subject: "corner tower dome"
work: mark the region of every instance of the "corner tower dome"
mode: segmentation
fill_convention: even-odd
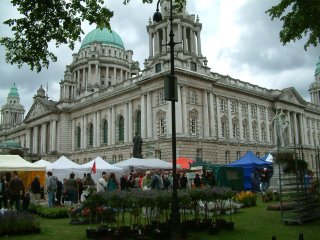
[[[111,31],[106,28],[100,29],[101,28],[97,28],[93,30],[86,35],[81,44],[80,50],[86,46],[91,44],[92,43],[96,43],[96,42],[108,45],[110,45],[118,47],[124,50],[125,50],[123,42],[120,36],[113,30]]]
[[[15,82],[14,84],[10,89],[10,93],[9,91],[8,97],[15,97],[19,98],[19,95],[17,87],[15,86]]]

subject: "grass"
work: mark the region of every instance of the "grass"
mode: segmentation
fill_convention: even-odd
[[[299,233],[303,233],[305,240],[316,240],[320,239],[320,232],[319,227],[320,223],[320,219],[307,222],[303,225],[285,225],[281,220],[280,211],[271,211],[266,209],[269,203],[264,203],[259,200],[256,207],[242,209],[231,217],[235,224],[235,229],[232,231],[223,230],[215,235],[211,235],[206,232],[201,232],[197,233],[193,232],[188,233],[188,239],[193,240],[242,240],[271,240],[273,235],[278,240],[299,240]],[[81,240],[87,239],[85,230],[88,225],[69,225],[69,219],[49,219],[41,218],[41,233],[24,236],[9,236],[4,239],[11,240],[20,240],[28,238],[34,240],[59,240],[63,239],[74,240],[72,239]],[[229,221],[229,216],[224,217]]]

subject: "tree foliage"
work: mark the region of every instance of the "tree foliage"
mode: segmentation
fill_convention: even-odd
[[[272,7],[265,12],[270,15],[272,20],[279,19],[283,22],[283,26],[280,32],[280,41],[285,45],[290,42],[299,40],[304,37],[307,37],[307,41],[304,46],[305,50],[312,45],[317,46],[320,42],[320,0],[281,0],[279,4]]]
[[[49,43],[54,44],[57,48],[65,43],[73,50],[76,41],[81,41],[80,35],[84,33],[81,26],[82,22],[87,21],[91,24],[95,24],[101,28],[106,27],[111,30],[110,20],[113,16],[113,12],[106,5],[106,0],[31,0],[27,1],[23,0],[11,0],[12,5],[17,9],[20,18],[4,20],[4,24],[9,26],[13,33],[13,37],[0,37],[0,44],[4,46],[6,50],[6,62],[13,64],[17,64],[19,68],[24,64],[29,65],[30,69],[39,72],[45,67],[48,68],[50,61],[56,62],[57,58],[55,54],[49,50]],[[175,0],[176,8],[181,9],[186,0]],[[143,3],[151,3],[155,0],[142,0]],[[123,0],[124,5],[128,4],[131,0]]]

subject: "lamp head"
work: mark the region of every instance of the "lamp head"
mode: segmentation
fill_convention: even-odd
[[[158,23],[162,21],[162,15],[159,11],[159,9],[157,9],[153,16],[153,21]]]

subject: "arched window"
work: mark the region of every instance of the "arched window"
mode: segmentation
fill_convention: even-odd
[[[76,137],[77,141],[77,145],[76,145],[79,150],[81,147],[81,129],[79,125],[77,128],[77,133],[76,131],[77,139]]]
[[[106,144],[108,143],[108,124],[107,120],[104,120],[103,125],[103,143]]]
[[[93,146],[93,124],[90,124],[89,131],[89,146]]]
[[[119,129],[118,127],[119,131],[119,141],[122,142],[124,141],[124,118],[121,116],[119,119],[118,125]]]
[[[140,136],[141,136],[141,112],[140,110],[137,114],[136,121],[136,134]]]

